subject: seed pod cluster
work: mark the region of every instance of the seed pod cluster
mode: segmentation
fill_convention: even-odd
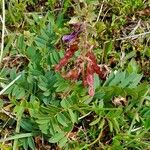
[[[82,54],[82,50],[80,56],[75,60],[74,64],[73,69],[70,69],[67,73],[61,72],[61,69],[68,64],[69,60],[73,57],[74,54],[78,49],[80,41],[79,42],[78,36],[80,32],[78,31],[74,32],[69,35],[65,35],[63,38],[63,41],[68,43],[68,48],[66,51],[64,56],[60,61],[55,67],[55,71],[60,72],[65,79],[74,80],[74,81],[80,79],[80,76],[82,76],[82,82],[84,87],[88,87],[89,88],[88,92],[90,96],[94,96],[95,91],[94,90],[94,73],[98,74],[100,78],[100,79],[105,80],[108,74],[108,70],[105,68],[98,65],[96,58],[92,50],[93,46],[87,46],[88,51],[87,51],[85,55],[85,51],[83,52],[84,54]]]

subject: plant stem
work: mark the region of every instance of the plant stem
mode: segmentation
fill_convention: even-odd
[[[2,35],[1,48],[0,59],[0,63],[1,65],[3,55],[4,45],[4,41],[5,27],[5,0],[2,0],[2,11],[3,15],[2,24]]]
[[[21,105],[20,108],[17,112],[17,118],[18,116],[17,121],[17,123],[15,132],[18,133],[19,133],[20,129],[20,124],[21,120],[24,110],[24,109]],[[18,139],[15,139],[13,145],[13,150],[16,150],[18,146],[17,147]]]
[[[91,143],[87,145],[89,147],[93,145],[99,141],[102,135],[102,130],[103,132],[102,128],[97,138],[95,139],[97,140],[95,140]]]
[[[23,138],[30,137],[34,135],[33,133],[21,133],[23,134],[18,134],[7,138],[1,139],[0,138],[0,142],[4,142],[13,140]]]
[[[148,34],[150,34],[150,31],[146,32],[139,34],[132,35],[125,37],[120,38],[112,40],[112,41],[116,41],[129,39],[134,38],[134,39],[140,37],[140,36],[144,36]]]
[[[95,23],[94,22],[93,28],[99,20],[100,16],[102,12],[103,7],[104,3],[103,5],[104,1],[105,0],[103,0],[102,4],[100,8],[98,16]]]

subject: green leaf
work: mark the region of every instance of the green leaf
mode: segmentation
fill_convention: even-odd
[[[49,139],[49,142],[52,143],[56,143],[60,141],[61,139],[65,137],[65,133],[63,132],[59,133],[57,133]]]
[[[39,15],[35,14],[37,13],[32,13],[32,16],[35,22],[38,24],[40,23],[40,20]]]
[[[25,97],[26,94],[24,89],[23,88],[18,86],[19,85],[14,85],[14,87],[12,91],[12,95],[17,99],[21,99],[21,98]]]
[[[42,94],[45,96],[49,96],[51,94],[49,90],[46,91]]]
[[[42,133],[47,134],[48,134],[49,127],[48,124],[41,124],[39,125],[39,129],[40,129]]]
[[[66,124],[67,119],[64,114],[60,113],[57,115],[57,119],[59,123],[66,127],[68,127],[67,122]]]
[[[103,119],[100,121],[99,128],[100,129],[102,129],[105,123],[105,119]]]
[[[47,118],[40,119],[38,118],[40,120],[35,121],[39,124],[48,124],[49,123],[49,119]]]
[[[29,58],[32,58],[34,61],[36,53],[35,47],[31,46],[29,47],[28,47],[26,52]]]
[[[70,97],[66,98],[68,99],[63,99],[61,102],[61,106],[65,109],[69,109],[71,107],[76,104],[76,97],[72,97],[74,96]],[[89,96],[88,95],[88,97],[89,97]]]
[[[110,82],[114,79],[115,75],[114,72],[111,72],[109,76],[108,77],[108,78],[103,85],[104,86],[108,86]]]
[[[150,110],[149,112],[149,116],[147,116],[147,117],[144,121],[144,127],[149,130],[150,124],[150,120],[149,122],[150,118]]]
[[[68,100],[64,99],[60,102],[60,103],[63,108],[66,109],[70,107],[71,105],[70,106]]]
[[[52,53],[50,53],[50,61],[52,65],[57,64],[57,63],[54,58]]]
[[[136,60],[135,62],[135,59],[132,58],[128,65],[127,70],[129,73],[133,73],[131,72],[137,73],[139,69],[139,65],[138,67]]]
[[[64,84],[60,84],[58,88],[57,87],[56,92],[61,92],[66,90],[70,87],[68,87],[68,83],[62,83]]]
[[[68,138],[67,137],[63,137],[59,142],[58,144],[60,147],[61,148],[65,146],[68,140]]]
[[[59,56],[60,58],[64,57],[64,54],[62,50],[60,51],[59,52]]]
[[[146,49],[145,54],[146,56],[150,58],[150,47],[146,46],[145,49]]]
[[[43,38],[42,36],[38,36],[40,37],[36,37],[35,42],[37,46],[41,48],[45,48],[47,43],[48,42],[44,39]]]
[[[27,150],[29,145],[28,144],[28,138],[21,139],[23,140],[23,148],[26,150]]]
[[[100,33],[106,29],[106,24],[105,26],[104,22],[97,22],[96,25],[97,32]]]
[[[92,126],[98,123],[99,123],[101,118],[99,116],[98,118],[91,122],[89,125]]]
[[[49,36],[47,33],[46,29],[44,28],[41,29],[41,34],[46,41],[48,41],[50,37]]]
[[[130,83],[129,88],[133,88],[137,86],[140,82],[143,76],[144,75],[136,75],[134,79],[133,78],[131,85]]]
[[[113,125],[111,121],[112,120],[107,119],[110,131],[111,132],[113,132]]]
[[[32,131],[33,128],[32,123],[30,120],[26,119],[21,119],[20,125],[24,130],[28,131]]]
[[[11,46],[16,37],[16,35],[12,33],[11,33],[9,37],[9,41],[7,41],[7,43],[5,44],[7,44],[4,48],[4,55],[5,57],[5,53],[6,55],[10,49]]]
[[[150,96],[147,96],[144,98],[150,101]]]
[[[52,52],[53,57],[56,62],[57,64],[59,60],[59,56],[57,52],[55,51]]]
[[[72,123],[77,123],[77,119],[78,121],[77,116],[75,113],[74,113],[72,109],[68,109],[71,119]]]
[[[28,144],[31,149],[34,150],[36,149],[34,141],[32,137],[28,137]]]
[[[140,117],[138,113],[135,113],[135,120],[138,122],[140,122]]]
[[[53,117],[52,119],[51,117],[50,126],[53,130],[55,132],[54,135],[56,132],[61,133],[62,131],[62,130],[59,123],[58,122],[56,117]]]
[[[56,23],[59,28],[61,28],[63,26],[63,22],[64,14],[63,13],[59,13],[57,17]]]
[[[20,99],[24,97],[25,97],[26,94],[24,89],[23,88],[19,88],[17,93],[19,94],[16,94],[16,99]]]
[[[43,83],[39,83],[38,87],[43,91],[47,91],[47,84]]]
[[[113,41],[107,41],[105,44],[104,56],[107,57],[107,54],[110,53],[110,52],[113,48]]]
[[[20,105],[16,105],[13,111],[16,113],[16,117],[21,119],[23,113],[25,108],[23,105],[23,101]]]
[[[115,74],[115,78],[111,81],[110,80],[109,86],[115,85],[119,84],[121,80],[125,78],[125,72],[118,72]]]
[[[94,74],[94,89],[96,89],[100,86],[100,82],[99,77],[97,74]]]
[[[134,51],[132,51],[126,55],[124,59],[127,61],[128,59],[133,58],[136,54],[136,52]]]
[[[24,40],[24,36],[22,35],[20,35],[17,40],[17,46],[19,51],[23,54],[24,54],[26,47]]]
[[[112,118],[111,120],[115,130],[118,135],[120,129],[119,124],[116,118]]]

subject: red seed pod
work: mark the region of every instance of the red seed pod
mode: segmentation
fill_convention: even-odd
[[[82,79],[82,83],[85,88],[87,85],[87,81],[85,76],[81,76],[84,77]]]
[[[65,56],[63,56],[67,59],[70,59],[73,55],[74,53],[72,51],[68,50],[65,54]]]
[[[89,91],[88,92],[90,96],[94,96],[95,93],[94,86],[89,86]]]
[[[102,68],[96,64],[97,65],[94,64],[92,65],[95,72],[96,73],[99,75],[100,79],[105,80],[106,80],[107,73],[108,71],[106,69]]]
[[[67,59],[64,57],[60,60],[59,65],[58,63],[55,67],[55,71],[60,71],[60,69],[68,63],[68,59]]]
[[[57,72],[60,71],[61,67],[58,63],[55,67],[55,71]]]
[[[101,79],[104,80],[106,79],[106,70],[101,68],[101,67],[98,66],[95,55],[93,54],[95,53],[88,51],[90,52],[87,52],[86,56],[91,60],[93,69],[94,69],[94,72],[98,74]]]
[[[97,73],[100,77],[101,79],[103,75],[102,69],[96,64],[92,64],[93,68],[96,74]]]
[[[78,46],[77,48],[77,44],[73,44],[75,45],[71,45],[66,52],[64,57],[67,59],[70,59],[74,54],[76,50],[77,52]]]
[[[88,63],[86,73],[87,77],[87,81],[88,85],[94,84],[93,83],[93,78],[90,78],[93,76],[90,76],[94,74],[94,72],[91,64]]]
[[[92,63],[97,64],[97,61],[95,56],[93,52],[88,51],[86,55],[92,62]]]
[[[86,80],[89,87],[89,94],[90,96],[94,96],[95,91],[94,90],[94,71],[90,61],[89,61],[87,65],[86,76]]]
[[[96,64],[92,64],[92,66],[95,72],[96,73],[100,75],[101,73],[101,68]]]
[[[76,68],[71,70],[64,76],[64,78],[72,80],[77,80],[80,74],[81,70],[79,67],[78,69]]]
[[[78,45],[76,44],[72,44],[72,46],[71,44],[69,48],[70,50],[70,51],[74,52],[78,50]]]
[[[55,70],[56,71],[60,71],[62,67],[66,65],[71,57],[72,57],[77,49],[78,49],[77,44],[74,44],[73,46],[72,44],[66,52],[64,56],[60,61],[59,64],[56,65]]]
[[[82,60],[80,64],[79,65],[79,66],[81,69],[82,79],[82,83],[85,88],[87,85],[87,81],[85,71],[84,62]],[[79,62],[80,62],[80,61],[79,60]]]
[[[82,83],[85,88],[88,84],[87,83],[87,79],[85,75],[85,72],[84,74],[82,70]]]

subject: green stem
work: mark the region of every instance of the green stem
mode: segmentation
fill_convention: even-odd
[[[4,47],[4,43],[5,29],[5,0],[2,0],[2,11],[3,15],[2,22],[2,33],[1,42],[1,46],[0,59],[0,63],[1,65],[3,55]]]
[[[20,108],[17,113],[18,119],[17,120],[16,131],[15,129],[16,133],[19,133],[20,129],[20,125],[22,116],[24,111],[24,109],[21,105]],[[18,139],[15,139],[13,145],[13,150],[17,150]]]
[[[7,138],[1,139],[0,138],[0,143],[13,140],[24,138],[34,136],[34,134],[32,133],[25,133],[21,134],[17,134],[13,136]]]

